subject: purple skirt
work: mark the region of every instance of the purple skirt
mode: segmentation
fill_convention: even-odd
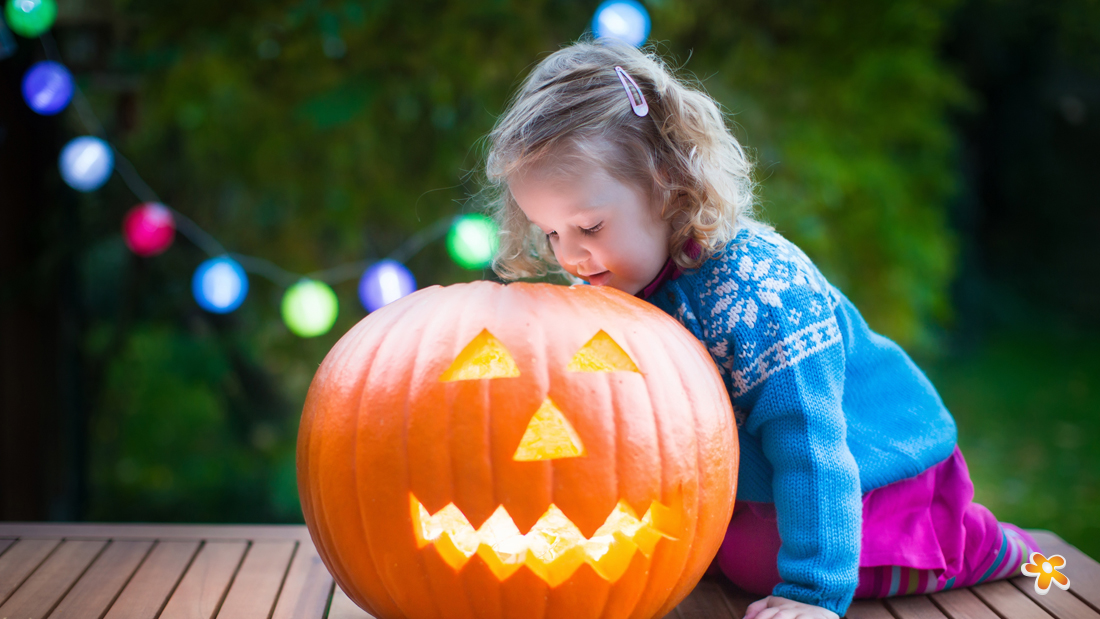
[[[1032,552],[1042,552],[1033,538],[1015,525],[999,522],[986,507],[973,502],[974,490],[963,455],[957,446],[950,457],[918,475],[869,491],[862,496],[862,539],[859,564],[859,583],[854,598],[876,598],[957,588],[1007,577],[1020,569]],[[760,595],[770,595],[773,587],[781,582],[776,563],[780,544],[774,503],[738,501],[716,561],[722,572],[743,590]]]

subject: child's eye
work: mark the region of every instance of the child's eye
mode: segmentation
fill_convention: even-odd
[[[582,234],[587,235],[592,235],[599,231],[602,227],[602,222],[591,228],[581,228]]]

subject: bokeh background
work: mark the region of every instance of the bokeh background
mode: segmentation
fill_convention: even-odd
[[[1100,262],[1095,253],[1100,224],[1095,185],[1100,163],[1100,4],[1090,0],[719,1],[647,0],[652,42],[669,63],[717,99],[755,160],[762,216],[806,251],[877,329],[902,344],[931,377],[959,424],[959,438],[981,501],[1003,520],[1053,531],[1093,556],[1100,556]],[[386,0],[192,0],[61,0],[52,38],[111,141],[163,200],[236,252],[264,258],[295,274],[381,258],[441,218],[475,211],[484,137],[519,81],[540,58],[586,32],[598,3],[572,0],[394,1]],[[119,226],[138,199],[116,174],[98,192],[77,193],[61,182],[56,157],[67,140],[87,132],[75,111],[40,117],[25,105],[18,88],[29,65],[46,57],[41,41],[5,34],[0,43],[0,218],[0,519],[301,523],[293,452],[301,406],[315,368],[339,336],[364,316],[353,280],[334,287],[342,308],[333,330],[306,340],[290,333],[278,314],[284,288],[255,276],[243,307],[227,316],[205,313],[190,296],[191,273],[207,255],[181,236],[165,254],[143,259],[126,249]],[[492,271],[461,269],[435,241],[406,261],[421,286],[494,278]]]

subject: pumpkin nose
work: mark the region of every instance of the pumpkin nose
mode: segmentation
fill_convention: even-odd
[[[575,430],[550,399],[546,398],[529,423],[514,456],[515,461],[531,461],[548,460],[577,457],[586,455],[584,446]]]
[[[514,456],[515,461],[528,461],[549,460],[585,456],[586,452],[578,434],[566,418],[550,399],[546,398],[529,423]],[[640,373],[634,361],[605,331],[599,330],[574,356],[567,368],[571,372],[607,372],[626,371]]]

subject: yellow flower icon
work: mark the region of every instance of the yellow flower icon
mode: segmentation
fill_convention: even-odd
[[[1054,555],[1048,558],[1038,552],[1032,552],[1029,563],[1022,564],[1021,570],[1024,575],[1035,577],[1035,590],[1040,595],[1047,595],[1052,582],[1064,590],[1068,590],[1070,583],[1069,579],[1058,570],[1066,565],[1065,559],[1060,555]]]

